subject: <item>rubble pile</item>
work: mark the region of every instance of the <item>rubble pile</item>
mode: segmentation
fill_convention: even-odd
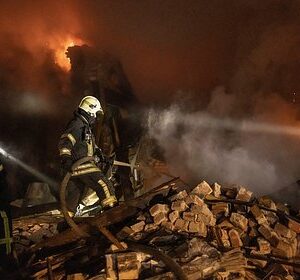
[[[29,268],[35,279],[49,279],[50,274],[55,275],[55,279],[146,279],[151,280],[174,279],[219,279],[225,280],[236,279],[293,280],[300,279],[300,215],[292,209],[267,197],[255,198],[252,192],[241,186],[226,188],[216,183],[211,185],[204,181],[192,188],[178,182],[163,184],[151,191],[130,201],[126,205],[134,208],[134,212],[118,210],[115,206],[107,217],[109,210],[94,218],[98,221],[116,220],[116,217],[123,216],[118,222],[110,223],[109,229],[113,235],[101,232],[84,240],[70,229],[64,228],[60,233],[61,224],[65,224],[64,219],[59,211],[55,214],[42,214],[14,219],[14,240],[19,254],[38,243],[38,248],[52,247],[47,256],[47,251],[41,252]],[[155,249],[156,253],[134,248],[133,244]],[[81,228],[87,231],[89,218],[81,218]],[[185,275],[181,278],[175,272],[179,269]],[[56,250],[55,243],[67,246]],[[163,258],[157,256],[158,250],[163,254]]]
[[[20,218],[13,221],[13,238],[17,254],[20,255],[28,249],[32,245],[40,242],[48,238],[52,237],[58,233],[57,226],[60,221],[62,221],[62,215],[50,214],[46,215],[42,214],[34,217],[29,216]]]
[[[216,183],[211,186],[204,181],[188,192],[186,189],[179,190],[164,197],[154,197],[147,208],[143,209],[135,219],[117,234],[118,239],[126,242],[130,240],[145,244],[149,244],[164,251],[179,264],[189,279],[268,279],[272,280],[287,279],[299,279],[300,275],[299,259],[300,255],[300,216],[281,203],[277,203],[267,197],[255,198],[252,192],[243,187],[223,188]],[[175,279],[162,262],[155,261],[150,255],[131,252],[115,252],[106,254],[106,269],[107,279]]]

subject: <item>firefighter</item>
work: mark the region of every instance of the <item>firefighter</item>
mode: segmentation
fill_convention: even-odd
[[[10,209],[10,204],[9,206],[10,201],[8,192],[8,188],[6,180],[6,172],[2,163],[0,159],[0,261],[0,276],[6,270],[8,269],[12,258],[12,223]]]
[[[103,110],[99,101],[95,96],[86,96],[81,101],[78,108],[74,113],[74,117],[68,124],[64,133],[60,138],[59,145],[59,151],[63,173],[71,172],[72,176],[69,182],[68,189],[67,201],[69,209],[74,213],[84,192],[87,187],[93,189],[99,198],[100,204],[103,209],[112,207],[116,205],[117,201],[114,191],[113,185],[107,178],[97,164],[97,159],[101,159],[105,158],[101,150],[95,145],[95,138],[92,132],[92,125],[96,122],[97,114],[103,114]],[[72,167],[75,162],[87,156],[94,157],[94,160],[82,164],[73,171]]]

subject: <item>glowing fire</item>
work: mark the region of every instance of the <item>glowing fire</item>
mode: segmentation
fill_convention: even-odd
[[[85,43],[81,40],[81,39],[69,36],[70,37],[62,38],[57,38],[51,42],[49,43],[50,47],[54,50],[54,55],[55,63],[65,71],[69,71],[71,67],[70,61],[69,58],[67,58],[66,54],[67,48],[76,45],[81,45]]]

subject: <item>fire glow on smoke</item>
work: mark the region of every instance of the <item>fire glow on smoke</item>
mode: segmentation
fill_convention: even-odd
[[[54,58],[55,64],[56,64],[61,68],[66,71],[69,71],[71,67],[70,61],[66,54],[67,49],[75,45],[83,45],[84,41],[81,39],[77,37],[70,35],[68,35],[68,36],[60,38],[55,38],[51,39],[48,43],[49,47],[54,50]]]

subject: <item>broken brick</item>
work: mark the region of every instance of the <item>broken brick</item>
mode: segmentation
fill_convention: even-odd
[[[206,237],[207,235],[207,229],[204,223],[202,222],[197,222],[191,221],[190,223],[189,221],[188,231],[192,233],[197,233],[201,236]]]
[[[117,274],[117,273],[114,268],[115,264],[114,266],[114,259],[112,254],[108,254],[104,257],[106,257],[106,275],[107,279],[111,279],[114,280],[118,279]]]
[[[269,242],[266,239],[259,237],[258,236],[257,241],[259,249],[259,253],[262,254],[270,254],[271,252],[271,246]]]
[[[243,246],[243,243],[240,237],[240,235],[238,231],[234,229],[230,229],[228,233],[231,244],[231,246],[235,248]]]
[[[277,223],[274,228],[274,230],[280,237],[289,238],[287,239],[292,239],[296,238],[297,234],[293,231],[287,227],[279,223]]]
[[[179,212],[180,211],[172,211],[169,215],[169,219],[171,222],[172,223],[173,223],[180,217]]]
[[[180,219],[177,219],[174,226],[175,226],[175,229],[182,231],[188,231],[188,228],[189,222],[179,218]]]
[[[214,183],[213,188],[212,186],[213,191],[213,195],[217,198],[219,198],[221,194],[221,187],[218,183]]]
[[[191,212],[195,213],[193,214],[198,214],[202,213],[202,208],[204,207],[197,205],[192,205],[191,210]]]
[[[137,218],[138,221],[146,221],[146,218],[144,214],[140,214]]]
[[[227,203],[216,203],[218,204],[213,204],[212,206],[212,210],[211,210],[212,212],[215,216],[221,213],[223,213],[224,216],[228,216],[229,210],[229,204]]]
[[[157,230],[158,227],[159,226],[153,223],[149,223],[151,224],[146,224],[144,230],[146,232],[151,232]]]
[[[300,234],[300,223],[295,221],[296,220],[289,219],[288,223],[288,227],[292,230],[298,234]]]
[[[265,207],[273,210],[277,210],[277,208],[275,202],[270,198],[266,196],[263,196],[258,199],[259,204],[265,206]]]
[[[251,199],[253,192],[252,192],[248,190],[244,187],[240,187],[238,190],[238,192],[236,196],[236,199],[242,201],[249,202]]]
[[[192,212],[184,212],[183,215],[183,219],[189,221],[195,221],[196,219],[196,214],[195,214]]]
[[[265,260],[261,260],[252,258],[248,259],[250,260],[250,262],[254,264],[254,265],[259,267],[262,268],[266,267],[266,266],[268,262]],[[260,251],[252,250],[251,249],[250,255],[254,255],[261,256],[263,255]]]
[[[258,229],[258,230],[262,235],[264,238],[270,242],[272,246],[276,246],[280,240],[279,237],[275,231],[267,225],[261,225]]]
[[[206,204],[205,203],[202,207],[196,206],[198,205],[193,205],[191,209],[191,213],[192,212],[195,214],[197,214],[197,221],[203,221],[206,225],[210,225],[213,226],[216,224],[216,220],[212,212],[211,212]]]
[[[262,225],[260,224],[267,224],[267,220],[266,218],[260,209],[257,205],[253,205],[250,209],[251,212],[255,218],[258,223],[258,224]]]
[[[189,194],[185,199],[186,204],[189,205],[193,203],[194,204],[199,205],[197,206],[201,206],[205,203],[204,202],[198,195],[194,194]]]
[[[219,224],[217,225],[221,228],[226,228],[230,229],[235,227],[232,225],[234,224],[230,223],[227,219],[223,221]]]
[[[227,248],[230,247],[231,244],[230,243],[228,234],[226,230],[222,229],[218,229],[218,230],[222,244],[223,244],[223,246]]]
[[[243,230],[244,231],[246,231],[248,227],[248,219],[242,215],[237,213],[232,213],[230,219],[231,223],[237,227]]]
[[[281,257],[286,258],[292,258],[294,255],[294,251],[292,246],[293,245],[289,243],[282,240],[279,240],[278,244],[277,244],[276,248],[272,248],[272,254],[275,254],[273,255]]]
[[[179,212],[185,211],[188,207],[188,206],[185,202],[184,200],[176,200],[178,201],[174,201],[171,206],[171,209]]]
[[[145,226],[145,221],[141,221],[131,226],[130,228],[136,233],[143,231]]]
[[[109,249],[109,252],[113,252],[121,250],[120,249],[117,245],[113,244],[112,243]],[[128,248],[128,246],[125,242],[121,242],[121,244],[124,248]]]
[[[277,223],[279,220],[278,216],[276,215],[277,214],[269,211],[267,211],[262,209],[262,212],[265,216],[269,225],[273,225]]]
[[[205,223],[207,225],[211,226],[215,226],[216,222],[216,219],[212,216],[210,217],[202,214],[198,214],[197,217],[196,221],[201,221]]]
[[[117,267],[118,279],[124,279],[122,280],[133,279],[138,279],[141,266],[141,262],[138,259],[138,254],[134,252],[128,252],[124,253],[121,253],[117,254]]]
[[[178,193],[170,197],[169,200],[173,202],[173,201],[177,200],[181,200],[185,199],[188,195],[186,190],[182,190],[184,191],[181,191]]]
[[[167,229],[167,230],[172,231],[176,228],[175,227],[174,224],[168,221],[163,221],[161,225]]]
[[[159,213],[165,213],[169,212],[169,206],[165,204],[155,204],[155,205],[151,207],[149,211],[152,216],[156,216]]]
[[[168,221],[168,214],[163,212],[161,212],[159,213],[153,217],[154,224],[158,225],[165,221]]]
[[[194,188],[191,193],[194,194],[196,194],[200,196],[200,197],[204,197],[209,194],[211,194],[213,190],[212,189],[209,184],[205,181],[203,181]]]

